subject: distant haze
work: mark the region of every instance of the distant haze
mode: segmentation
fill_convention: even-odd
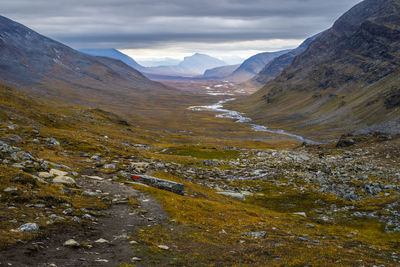
[[[224,58],[233,56],[245,58],[260,52],[281,50],[296,47],[306,38],[330,27],[341,14],[361,0],[341,0],[331,1],[309,0],[218,0],[171,0],[167,1],[157,0],[71,0],[67,1],[55,0],[1,0],[1,14],[26,25],[43,34],[65,43],[75,48],[116,48],[140,61],[169,58],[179,59],[197,52],[207,54],[229,62]]]

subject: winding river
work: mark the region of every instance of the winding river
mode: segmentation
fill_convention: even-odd
[[[187,109],[198,111],[214,111],[220,113],[215,117],[222,118],[227,118],[234,119],[238,123],[244,123],[249,125],[254,131],[271,133],[276,134],[287,136],[307,143],[312,144],[317,144],[319,143],[295,134],[289,133],[283,130],[273,130],[269,129],[265,126],[252,123],[252,119],[244,116],[242,113],[236,111],[228,110],[223,108],[223,104],[227,103],[231,101],[235,100],[235,98],[230,98],[228,99],[222,100],[217,103],[212,105],[200,106],[192,106]]]

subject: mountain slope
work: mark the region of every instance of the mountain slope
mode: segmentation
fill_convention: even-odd
[[[296,56],[302,53],[306,50],[313,40],[315,40],[320,34],[311,37],[307,39],[298,47],[274,59],[263,68],[252,80],[257,82],[264,85],[264,84],[278,76],[287,67],[292,63]]]
[[[256,75],[270,62],[274,59],[288,52],[290,50],[284,50],[284,51],[260,53],[251,57],[243,62],[232,74],[227,77],[230,81],[237,82],[242,82],[248,80],[252,78]]]
[[[228,76],[234,72],[240,65],[239,64],[237,65],[230,65],[226,66],[218,67],[211,69],[206,70],[203,75],[204,78],[217,79],[223,78]]]
[[[122,61],[123,62],[127,65],[130,66],[135,69],[141,71],[145,69],[145,67],[139,64],[133,59],[127,55],[115,49],[111,48],[112,49],[83,49],[79,50],[79,51],[89,55],[107,57]]]
[[[148,98],[157,103],[157,97],[164,95],[174,96],[176,92],[159,83],[154,82],[144,77],[141,73],[118,60],[87,55],[37,33],[22,25],[4,17],[0,17],[0,82],[26,90],[30,95],[34,91],[37,95],[60,98],[67,103],[90,105],[116,106],[129,108],[128,102],[134,102],[136,106],[143,103],[142,99]]]
[[[278,77],[252,96],[236,104],[243,111],[249,112],[251,116],[260,122],[276,125],[280,124],[295,130],[311,131],[322,128],[328,132],[348,131],[356,129],[371,129],[392,132],[400,132],[399,126],[400,112],[400,66],[400,0],[366,0],[357,5],[336,21],[333,27],[322,34],[314,40],[306,51],[297,57],[291,65]]]
[[[219,67],[227,65],[226,63],[218,59],[204,54],[197,53],[195,54],[184,58],[184,60],[177,65],[173,66],[164,66],[148,68],[145,69],[144,72],[150,74],[177,76],[181,75],[184,76],[195,76],[204,73],[208,69]]]

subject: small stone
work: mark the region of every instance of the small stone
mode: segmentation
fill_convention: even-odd
[[[116,168],[115,164],[106,164],[106,166],[105,164],[103,168],[108,169],[116,169]]]
[[[74,211],[72,208],[67,208],[69,209],[65,209],[63,212],[63,214],[67,215],[71,215]]]
[[[5,189],[2,191],[7,192],[18,191],[18,188],[14,187],[9,187]]]
[[[104,244],[105,243],[109,243],[109,241],[105,239],[101,238],[97,240],[96,239],[95,243]]]
[[[51,216],[50,214],[50,219],[55,220],[62,220],[60,221],[65,220],[65,218],[57,215],[56,214],[52,214]]]
[[[65,241],[63,245],[67,247],[70,247],[75,248],[80,247],[80,243],[79,243],[73,239],[68,239],[70,240]]]
[[[133,245],[138,244],[138,242],[133,240],[134,241],[130,241],[129,244]]]
[[[134,258],[131,258],[132,263],[133,262],[137,261],[141,261],[141,258],[136,257],[132,257]]]
[[[300,241],[307,242],[311,242],[312,240],[306,237],[298,237],[297,239]]]
[[[295,212],[292,214],[302,216],[304,217],[308,217],[307,216],[305,212]]]
[[[96,258],[95,262],[102,262],[107,263],[110,261],[106,259],[99,259],[101,258],[97,259]]]
[[[53,175],[48,172],[39,172],[38,175],[38,177],[45,179],[53,177]]]
[[[165,250],[169,250],[169,247],[165,245],[158,245],[158,248]]]
[[[30,233],[37,232],[39,231],[39,227],[37,223],[27,223],[23,225],[21,225],[18,229],[19,231],[24,232]]]
[[[99,196],[100,194],[96,192],[88,191],[90,190],[86,190],[82,192],[82,195],[87,196]]]
[[[264,238],[267,234],[267,232],[266,231],[262,231],[260,232],[248,232],[242,235],[243,236],[257,238]]]
[[[22,164],[20,163],[15,163],[11,165],[12,167],[17,169],[21,169],[21,170],[25,168],[26,167]]]
[[[46,141],[53,145],[60,146],[60,144],[55,138],[51,137],[50,138],[46,138],[45,141]]]
[[[79,217],[75,216],[74,217],[73,216],[71,220],[78,223],[81,223],[82,221]]]
[[[85,214],[81,217],[84,219],[95,221],[96,219],[92,216],[89,214]]]
[[[95,180],[101,181],[105,179],[104,178],[97,176],[91,176],[83,175],[82,177],[90,179]]]

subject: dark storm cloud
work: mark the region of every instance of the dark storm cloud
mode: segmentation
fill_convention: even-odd
[[[18,21],[42,33],[69,44],[75,47],[89,47],[110,46],[122,48],[152,47],[161,43],[192,42],[228,42],[275,39],[302,39],[328,28],[343,12],[361,0],[340,0],[332,1],[310,0],[171,0],[164,1],[160,0],[71,0],[67,1],[53,0],[2,0],[0,4],[2,15]]]

